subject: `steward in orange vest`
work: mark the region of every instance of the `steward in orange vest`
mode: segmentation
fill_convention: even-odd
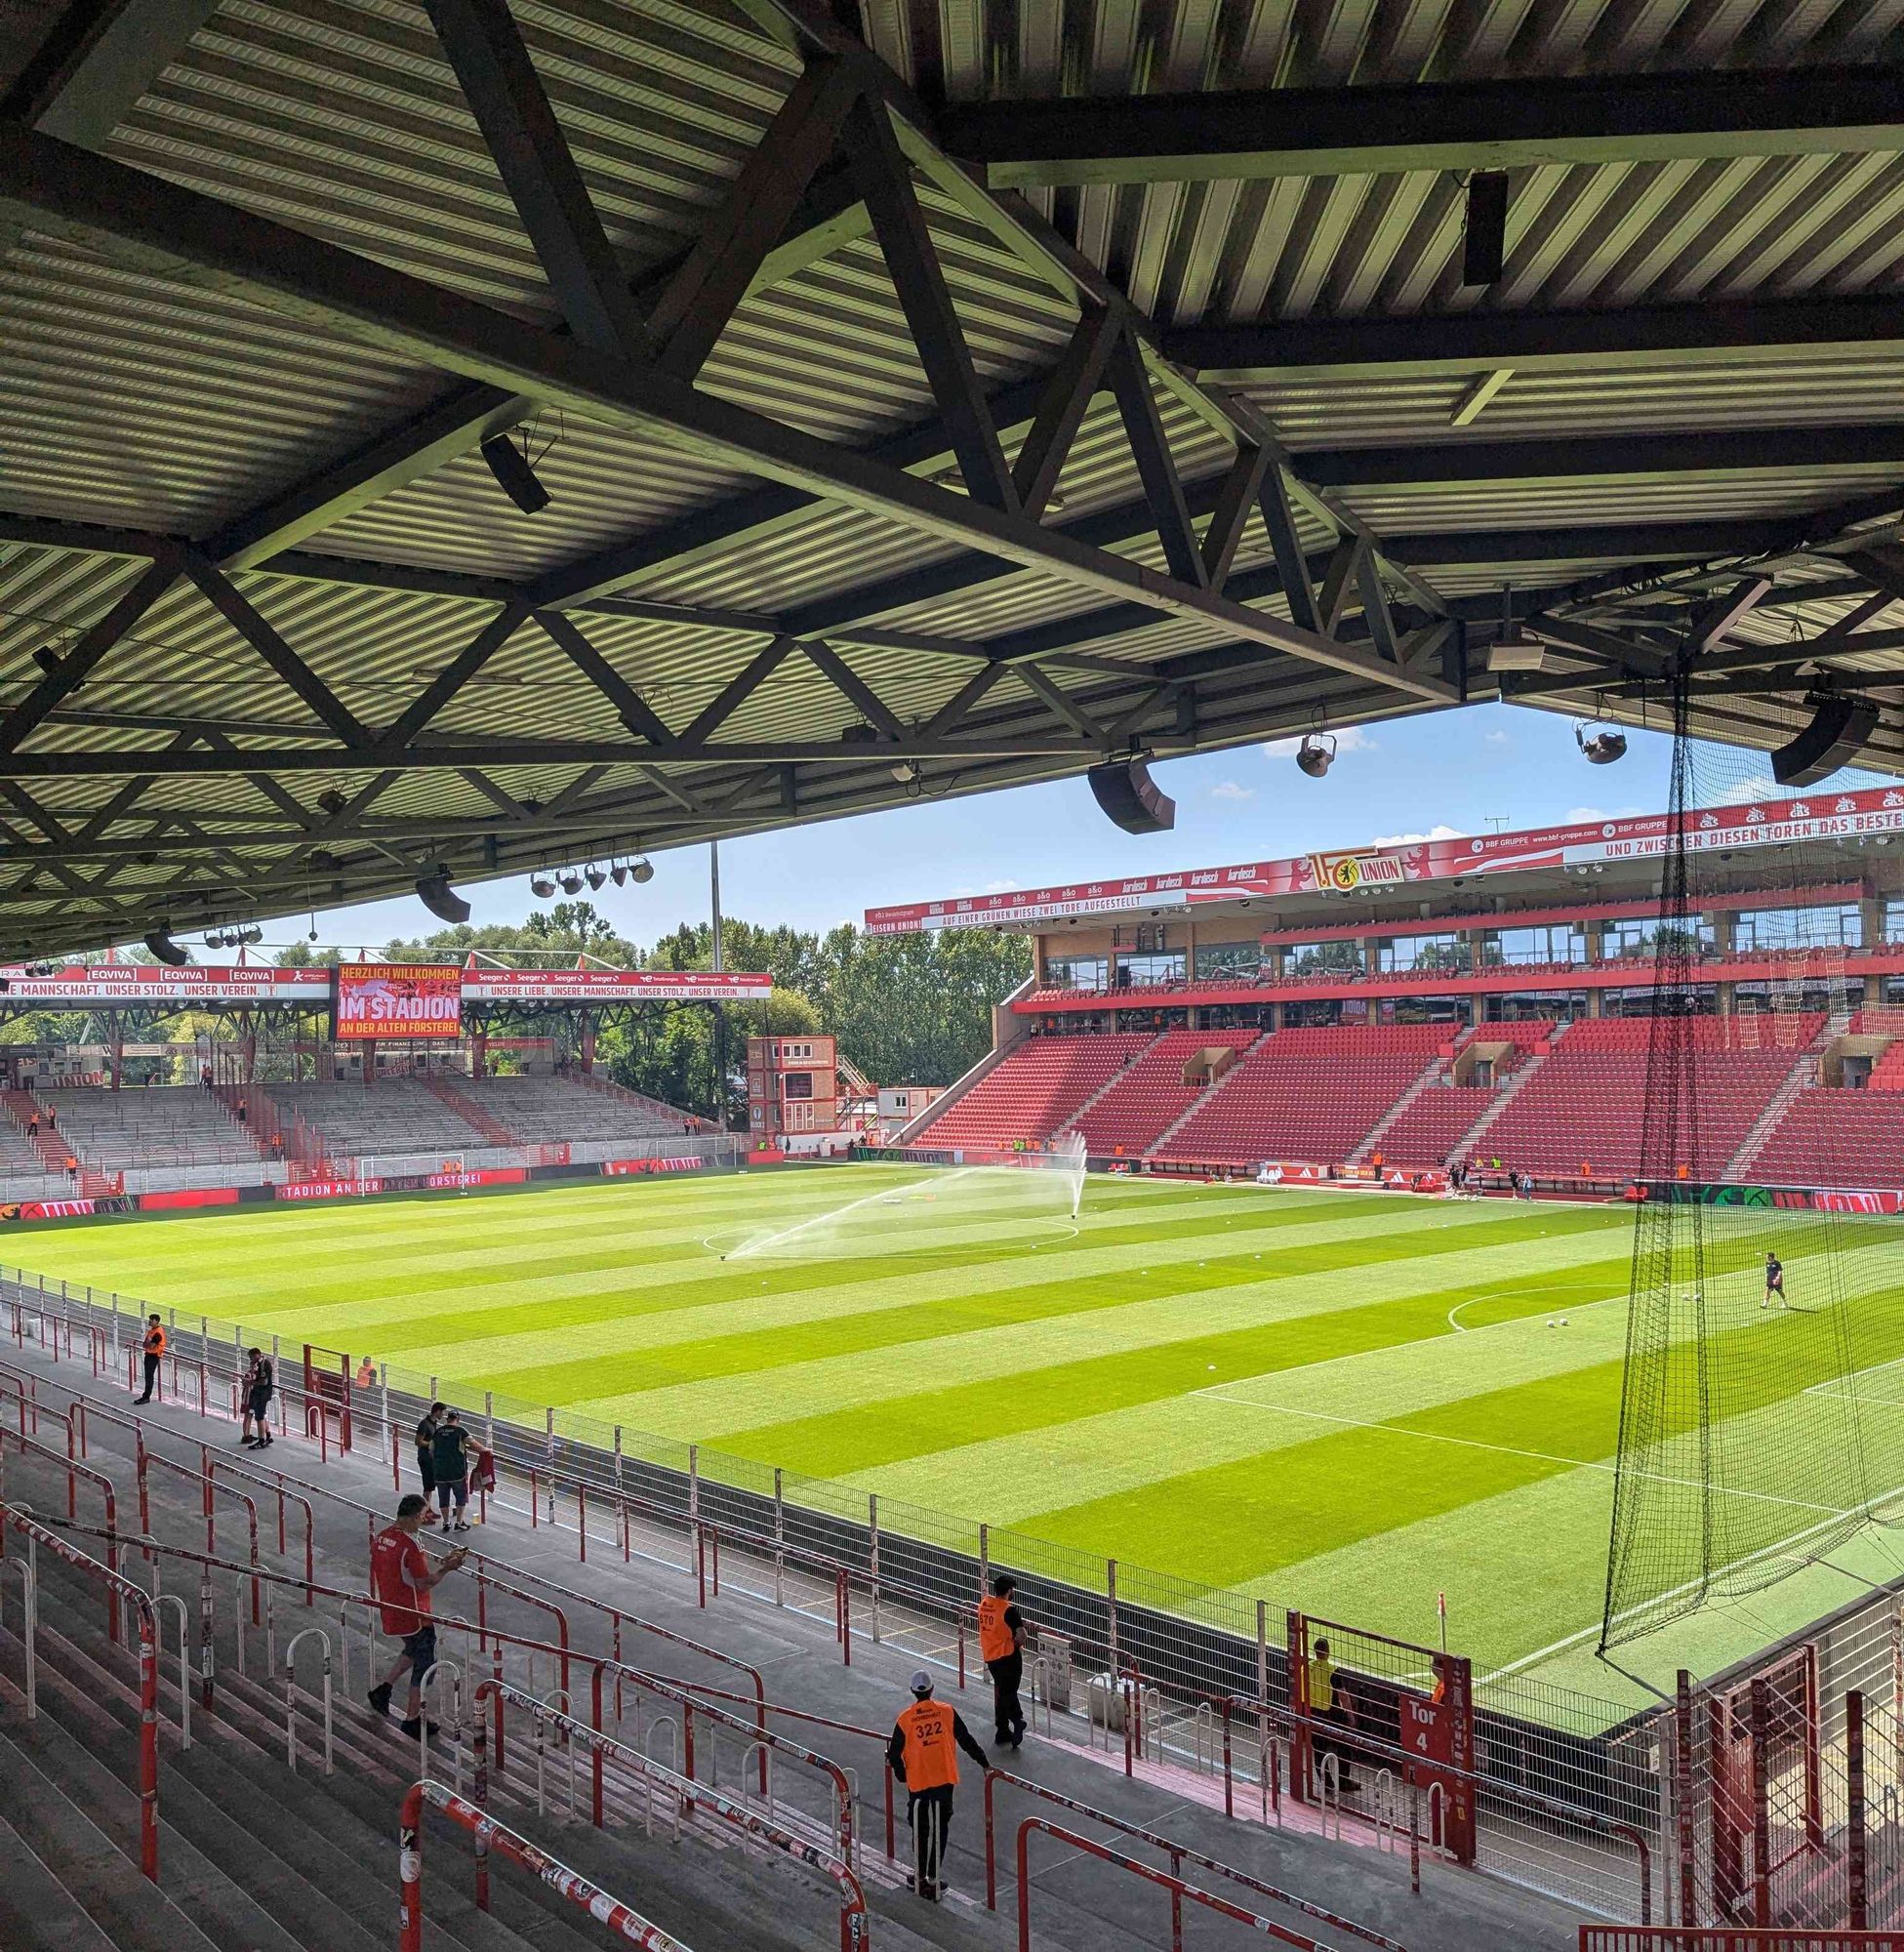
[[[905,1782],[909,1795],[909,1820],[914,1835],[916,1890],[925,1900],[937,1901],[945,1885],[942,1866],[952,1813],[953,1793],[958,1780],[957,1750],[962,1749],[983,1770],[989,1767],[986,1756],[954,1709],[932,1698],[932,1678],[922,1669],[911,1676],[912,1703],[898,1716],[886,1755],[891,1771]]]
[[[994,1740],[997,1746],[1019,1748],[1027,1726],[1019,1695],[1023,1675],[1024,1621],[1012,1599],[1016,1582],[1009,1574],[995,1575],[991,1594],[981,1601],[978,1609],[980,1652],[994,1687]]]
[[[168,1338],[160,1317],[156,1313],[149,1316],[142,1343],[143,1362],[143,1393],[134,1401],[139,1403],[145,1403],[151,1401],[159,1373],[161,1360],[166,1351]]]

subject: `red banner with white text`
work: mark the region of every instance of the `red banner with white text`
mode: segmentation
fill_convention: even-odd
[[[464,972],[457,965],[362,962],[341,965],[337,972],[336,1031],[339,1040],[385,1038],[455,1038],[460,1035]]]

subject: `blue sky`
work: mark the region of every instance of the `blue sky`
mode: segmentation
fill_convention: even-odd
[[[1178,804],[1175,832],[1142,838],[1122,834],[1099,813],[1082,779],[938,802],[727,842],[720,849],[724,910],[753,921],[827,928],[872,906],[1101,876],[1239,862],[1450,830],[1460,834],[1660,810],[1667,803],[1670,740],[1635,732],[1624,761],[1592,767],[1578,753],[1567,718],[1494,705],[1341,733],[1338,761],[1320,782],[1297,772],[1286,742],[1161,763],[1155,774]],[[657,856],[654,881],[591,897],[624,933],[639,943],[708,912],[708,849],[698,846]],[[414,897],[318,914],[323,940],[374,946],[436,926]],[[524,878],[465,887],[477,921],[518,921],[535,906]],[[1749,753],[1714,752],[1715,770],[1740,782],[1763,773],[1763,761]],[[266,944],[288,939],[285,927],[266,925]]]

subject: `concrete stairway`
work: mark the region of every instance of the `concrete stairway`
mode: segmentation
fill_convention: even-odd
[[[426,1089],[480,1135],[487,1143],[506,1146],[523,1144],[521,1137],[444,1078],[430,1075],[423,1079]]]
[[[1550,1041],[1550,1050],[1546,1053],[1531,1055],[1512,1073],[1492,1103],[1450,1150],[1449,1159],[1458,1161],[1471,1158],[1488,1129],[1499,1119],[1518,1094],[1533,1077],[1537,1076],[1552,1054],[1552,1046],[1563,1037],[1566,1025],[1557,1025]]]
[[[1075,1129],[1080,1118],[1099,1104],[1112,1088],[1127,1077],[1131,1070],[1153,1051],[1169,1032],[1162,1032],[1131,1056],[1129,1060],[1074,1110],[1057,1133],[1051,1134],[1054,1138],[1070,1134]]]
[[[1446,1076],[1452,1060],[1438,1053],[1424,1067],[1421,1073],[1369,1131],[1350,1156],[1347,1164],[1358,1166],[1364,1164],[1379,1147],[1384,1136],[1422,1093]]]
[[[1815,1081],[1819,1074],[1820,1054],[1847,1031],[1851,1019],[1848,1010],[1833,1013],[1805,1050],[1799,1054],[1785,1079],[1725,1167],[1722,1175],[1727,1182],[1747,1179],[1798,1095]]]
[[[1272,1033],[1266,1031],[1249,1044],[1246,1049],[1237,1052],[1229,1067],[1217,1078],[1154,1140],[1143,1156],[1147,1159],[1153,1158],[1194,1116],[1204,1108],[1244,1067],[1249,1057],[1253,1056]]]

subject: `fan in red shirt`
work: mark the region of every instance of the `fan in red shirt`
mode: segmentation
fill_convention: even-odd
[[[374,1540],[371,1561],[372,1593],[380,1603],[382,1630],[402,1642],[401,1652],[383,1682],[369,1691],[369,1703],[378,1714],[388,1714],[395,1681],[408,1671],[407,1714],[401,1728],[407,1736],[416,1737],[422,1729],[421,1683],[437,1660],[430,1593],[434,1585],[466,1561],[466,1550],[454,1550],[433,1566],[416,1539],[428,1511],[425,1499],[412,1493],[400,1499],[394,1523]]]

